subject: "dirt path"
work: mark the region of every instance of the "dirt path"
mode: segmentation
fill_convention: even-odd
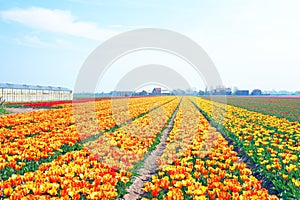
[[[144,186],[144,182],[149,181],[151,181],[152,176],[156,174],[158,165],[156,163],[157,159],[162,155],[166,147],[166,141],[173,126],[175,117],[177,113],[179,106],[178,107],[175,111],[167,127],[162,133],[161,141],[160,142],[156,147],[156,149],[152,151],[150,155],[145,159],[144,165],[138,172],[139,176],[133,178],[133,184],[128,188],[127,189],[128,194],[124,195],[124,197],[119,199],[125,200],[128,200],[141,199],[144,192],[142,189]]]
[[[26,113],[34,111],[34,109],[32,108],[6,108],[6,110],[12,113]]]
[[[46,109],[41,109],[25,108],[5,108],[5,110],[6,110],[10,113],[6,114],[3,115],[7,115],[18,114],[25,113],[33,112],[37,111],[44,110]]]

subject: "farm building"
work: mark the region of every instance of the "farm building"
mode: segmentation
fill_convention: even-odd
[[[35,85],[18,84],[0,83],[0,97],[7,102],[21,102],[42,101],[63,100],[71,100],[72,98],[72,91],[66,88],[61,87],[43,86]]]
[[[251,95],[256,95],[257,96],[262,95],[262,91],[259,89],[254,89],[251,93]]]
[[[161,95],[161,88],[154,88],[152,92],[152,95]]]
[[[248,96],[249,94],[249,90],[237,90],[235,93],[235,95],[240,96]]]

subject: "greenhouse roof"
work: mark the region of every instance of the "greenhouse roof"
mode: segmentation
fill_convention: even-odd
[[[59,87],[46,86],[34,85],[18,84],[2,83],[0,83],[0,88],[9,89],[19,89],[36,90],[41,90],[58,91],[66,91],[70,92],[73,90],[67,89],[69,88]]]

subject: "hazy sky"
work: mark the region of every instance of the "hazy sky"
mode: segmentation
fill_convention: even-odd
[[[148,1],[144,0],[116,0],[112,1],[102,0],[34,1],[12,1],[0,0],[0,62],[1,70],[0,83],[20,83],[59,86],[67,87],[73,89],[76,78],[81,66],[90,53],[100,44],[114,35],[130,30],[147,27],[168,29],[184,34],[195,41],[204,48],[215,64],[225,85],[231,87],[236,86],[241,89],[249,89],[260,88],[264,90],[300,90],[299,74],[300,70],[300,0],[272,0],[268,1],[258,0],[195,1],[167,0],[163,1],[157,0]],[[182,74],[189,82],[192,88],[205,88],[200,76],[198,78],[189,68],[188,64],[163,53],[151,52],[143,52],[120,59],[107,72],[99,82],[99,90],[111,91],[122,77],[135,66],[143,64],[165,64]],[[123,67],[120,72],[119,66]]]

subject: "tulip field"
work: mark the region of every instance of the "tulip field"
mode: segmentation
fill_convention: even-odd
[[[94,101],[70,102],[42,103],[43,109],[21,114],[8,114],[0,116],[0,199],[132,199],[128,193],[133,192],[139,199],[167,199],[171,200],[192,199],[300,199],[300,120],[255,111],[244,106],[239,107],[192,96],[153,96],[134,98],[102,99]],[[151,178],[142,178],[141,170],[151,174]],[[137,176],[142,180],[142,187],[138,188]],[[149,163],[150,156],[156,159]]]
[[[270,96],[261,97],[257,97],[253,96],[252,97],[240,96],[228,96],[226,99],[226,103],[235,106],[240,107],[254,111],[263,113],[267,115],[270,114],[270,115],[274,115],[281,118],[285,118],[291,121],[300,121],[300,102],[299,100],[300,96],[284,96],[275,98]],[[222,98],[214,97],[214,100],[223,103]]]

